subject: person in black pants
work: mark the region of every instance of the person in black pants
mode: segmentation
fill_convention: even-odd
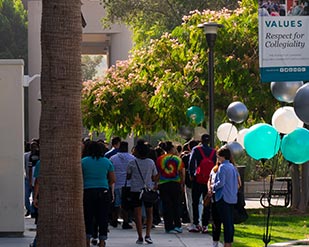
[[[207,134],[203,134],[201,138],[202,146],[195,146],[192,150],[190,157],[189,163],[190,169],[190,175],[192,182],[192,198],[193,220],[193,224],[188,228],[189,232],[197,232],[208,233],[208,226],[210,215],[210,206],[203,206],[202,223],[202,228],[199,224],[199,208],[200,200],[201,196],[205,197],[208,193],[207,182],[204,184],[198,183],[196,180],[196,171],[203,159],[200,149],[204,152],[205,156],[210,157],[213,152],[214,155],[212,156],[213,166],[216,164],[216,156],[213,148],[209,147],[210,136]]]
[[[166,148],[167,154],[164,154],[158,157],[156,165],[159,172],[159,187],[160,195],[162,203],[163,210],[164,224],[166,233],[182,233],[180,214],[181,205],[182,197],[185,175],[185,170],[183,162],[181,158],[179,157],[175,147],[171,142],[166,142]]]

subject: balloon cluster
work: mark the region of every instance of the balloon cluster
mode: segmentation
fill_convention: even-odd
[[[227,108],[226,112],[229,119],[232,123],[224,123],[219,126],[217,130],[217,135],[218,139],[222,142],[225,142],[234,157],[240,156],[243,152],[243,145],[238,141],[238,137],[239,133],[237,129],[233,123],[241,123],[245,121],[247,119],[248,115],[248,111],[247,107],[241,102],[237,101],[232,103],[227,107]]]
[[[227,116],[232,123],[224,123],[219,126],[217,130],[217,137],[222,142],[226,142],[228,147],[234,156],[239,156],[245,148],[248,155],[257,160],[271,159],[281,150],[282,154],[286,160],[296,164],[302,164],[309,161],[309,131],[303,127],[304,123],[309,124],[309,83],[304,84],[298,81],[296,82],[271,82],[271,91],[274,97],[279,101],[289,103],[294,103],[294,107],[288,106],[282,107],[276,110],[272,117],[272,125],[262,123],[256,124],[248,129],[237,130],[233,123],[241,123],[247,119],[248,115],[248,111],[246,107],[243,103],[237,101],[230,104],[227,109]],[[198,124],[202,123],[204,119],[204,113],[199,107],[193,106],[187,109],[187,116],[191,122]],[[281,141],[280,133],[284,135]]]
[[[272,117],[272,126],[267,124],[257,124],[246,130],[243,138],[244,142],[244,146],[249,156],[257,160],[265,159],[269,159],[275,156],[280,149],[285,159],[296,164],[302,164],[309,161],[309,131],[303,127],[304,122],[309,124],[309,113],[308,109],[309,105],[309,83],[303,85],[303,82],[271,82],[271,92],[276,99],[280,101],[290,103],[294,102],[294,108],[287,105],[276,110]],[[284,134],[282,141],[279,133]]]
[[[307,124],[309,124],[309,113],[308,109],[309,105],[309,83],[304,84],[302,81],[297,81],[293,82],[272,82],[271,85],[271,91],[274,97],[278,100],[282,102],[290,103],[294,103],[294,109],[297,116],[300,120]]]

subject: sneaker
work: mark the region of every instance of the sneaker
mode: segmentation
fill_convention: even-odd
[[[189,232],[200,232],[202,230],[200,225],[198,225],[192,224],[188,229]]]
[[[183,231],[181,227],[175,227],[174,230],[178,233],[182,233]]]
[[[143,238],[138,238],[136,242],[136,244],[143,244]]]
[[[219,242],[217,241],[213,241],[213,247],[219,247]]]
[[[90,239],[92,240],[90,241],[92,245],[97,246],[99,243],[99,239],[97,238],[92,238],[94,239]]]
[[[169,234],[175,234],[179,233],[175,230],[173,229],[171,230],[166,230],[166,233]]]
[[[153,242],[151,238],[149,237],[151,236],[145,236],[145,242],[149,244],[153,244]]]
[[[209,232],[208,227],[209,226],[203,226],[202,229],[202,233],[206,234],[207,233]]]
[[[99,239],[95,238],[92,238],[91,240],[91,244],[95,246],[97,246],[99,242]]]

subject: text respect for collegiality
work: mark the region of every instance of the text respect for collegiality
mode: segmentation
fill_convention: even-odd
[[[305,42],[299,40],[304,38],[305,34],[294,32],[296,33],[282,34],[266,33],[265,38],[265,40],[270,40],[265,42],[265,47],[268,48],[279,48],[283,49],[288,48],[295,48],[293,47],[301,48],[301,49],[305,47]]]

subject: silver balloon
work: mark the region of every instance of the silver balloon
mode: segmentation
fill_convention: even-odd
[[[230,142],[226,144],[227,147],[230,151],[233,157],[236,158],[242,155],[243,154],[243,150],[244,150],[241,144],[235,141],[231,142]]]
[[[296,92],[303,84],[303,82],[301,81],[293,81],[295,82],[289,81],[291,82],[271,82],[270,88],[271,86],[271,91],[274,97],[279,101],[283,102],[292,103],[294,100],[296,93]]]
[[[230,121],[237,123],[240,123],[246,120],[248,116],[248,110],[246,106],[241,102],[240,102],[237,101],[230,104],[227,109],[227,115]]]
[[[299,118],[301,120],[307,124],[309,124],[309,83],[307,83],[305,84],[297,90],[296,95],[294,99],[294,109],[296,114]]]

